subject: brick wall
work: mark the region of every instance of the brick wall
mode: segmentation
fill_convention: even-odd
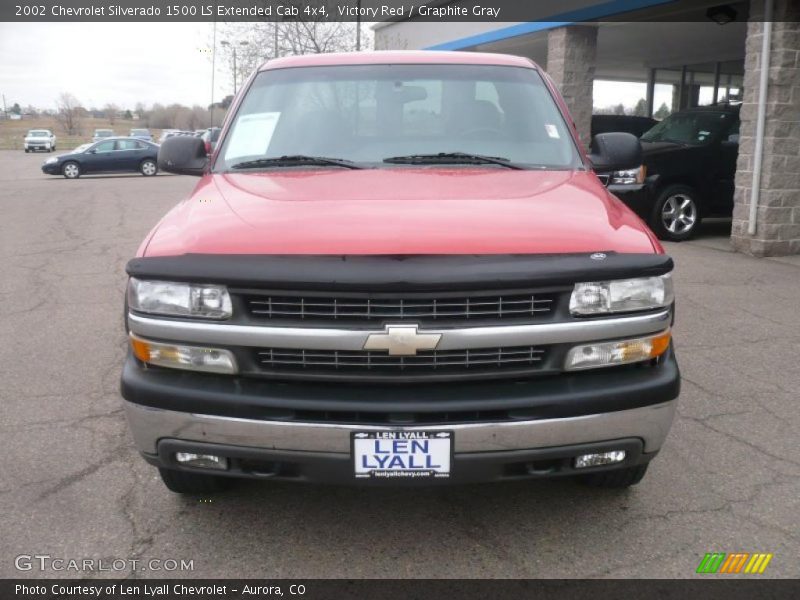
[[[592,110],[592,95],[596,56],[597,28],[592,26],[571,26],[554,29],[548,32],[548,46],[546,70],[560,90],[565,99],[576,125],[582,141],[588,146],[590,139],[590,130]]]
[[[775,0],[761,182],[757,213],[757,230],[754,236],[747,235],[752,185],[760,66],[764,24],[760,21],[763,17],[763,0],[752,0],[746,45],[744,88],[744,101],[741,111],[742,118],[731,242],[736,250],[757,256],[774,256],[800,253],[800,3],[796,0]]]

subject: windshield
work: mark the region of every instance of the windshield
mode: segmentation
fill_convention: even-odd
[[[248,91],[221,148],[215,170],[227,170],[244,161],[287,156],[322,156],[368,165],[402,168],[402,164],[385,164],[385,158],[444,153],[467,153],[502,158],[528,168],[572,169],[581,164],[568,128],[540,75],[534,69],[476,65],[418,65],[398,64],[292,68],[260,72]],[[452,164],[464,163],[453,157]]]
[[[29,131],[28,136],[31,137],[49,137],[49,131],[34,130],[33,131]]]
[[[710,142],[726,129],[735,117],[732,113],[703,111],[691,111],[672,114],[656,125],[641,136],[641,141],[652,142],[671,142],[692,145],[702,145]]]
[[[92,146],[91,142],[86,144],[83,144],[74,149],[73,153],[81,153],[85,152],[88,148]]]

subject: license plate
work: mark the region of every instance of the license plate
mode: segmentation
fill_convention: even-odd
[[[401,478],[446,478],[450,476],[453,448],[453,432],[449,431],[431,430],[433,431],[359,431],[351,433],[351,444],[356,478],[384,479]]]

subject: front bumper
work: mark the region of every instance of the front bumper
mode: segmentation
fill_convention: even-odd
[[[41,167],[43,173],[47,174],[54,175],[60,174],[60,165],[57,163],[52,163],[50,164],[46,164]]]
[[[679,389],[679,372],[671,349],[660,365],[638,369],[610,369],[532,380],[528,383],[488,382],[482,385],[386,386],[380,395],[378,386],[325,386],[254,381],[144,369],[129,357],[122,377],[126,412],[137,448],[148,462],[165,468],[186,469],[174,460],[175,452],[211,453],[228,457],[231,469],[213,474],[330,483],[356,483],[350,446],[350,432],[362,431],[446,429],[453,432],[454,448],[452,476],[434,483],[487,481],[577,474],[572,465],[575,455],[624,448],[628,457],[621,463],[579,471],[585,472],[630,466],[648,461],[661,449],[674,417]],[[337,409],[359,410],[364,405],[388,411],[431,410],[433,403],[455,410],[479,406],[527,407],[521,412],[529,417],[485,422],[426,423],[422,424],[319,422],[275,418],[275,410],[282,405]]]
[[[588,416],[510,423],[455,424],[446,428],[454,432],[454,452],[451,478],[426,481],[458,483],[561,476],[633,466],[651,460],[663,444],[674,416],[677,400],[646,407]],[[365,430],[424,430],[424,427],[395,428],[328,424],[296,424],[212,416],[153,409],[126,402],[126,410],[136,443],[144,458],[153,465],[174,469],[196,471],[182,466],[174,458],[177,452],[209,453],[227,457],[230,467],[228,471],[213,471],[212,474],[254,478],[266,478],[325,483],[363,483],[353,477],[353,460],[350,453],[350,432]],[[574,458],[581,454],[621,449],[626,451],[625,461],[613,465],[577,470],[573,466]]]

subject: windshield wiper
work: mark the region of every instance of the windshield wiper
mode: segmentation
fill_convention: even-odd
[[[278,157],[263,158],[237,163],[231,166],[232,169],[245,169],[269,167],[295,166],[310,165],[335,166],[352,169],[363,169],[364,167],[345,159],[332,158],[316,156],[302,155],[285,155]]]
[[[510,169],[521,170],[526,168],[513,162],[506,158],[459,152],[442,152],[433,154],[418,154],[390,157],[383,159],[383,163],[404,164],[496,164]]]

